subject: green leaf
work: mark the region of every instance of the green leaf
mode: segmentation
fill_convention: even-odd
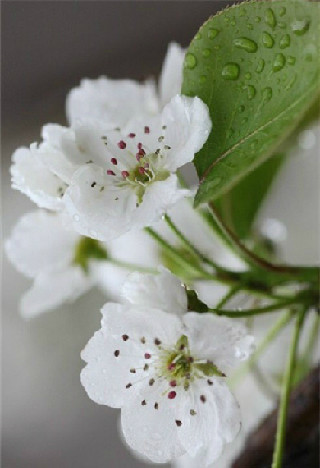
[[[252,1],[236,5],[223,11],[211,18],[202,26],[190,45],[185,58],[184,75],[182,91],[187,96],[198,96],[208,105],[213,126],[212,131],[206,143],[194,160],[201,183],[195,200],[196,204],[218,198],[269,157],[297,124],[319,93],[319,60],[317,52],[319,40],[319,5],[315,2],[281,0],[272,2],[262,1]]]
[[[229,191],[217,200],[215,204],[223,219],[238,236],[243,239],[249,237],[252,225],[259,208],[284,160],[284,153],[275,153],[273,156],[264,162],[257,168],[246,176],[236,185]]]

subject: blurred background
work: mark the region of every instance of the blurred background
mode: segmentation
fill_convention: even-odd
[[[114,78],[129,78],[140,79],[159,74],[168,43],[174,40],[186,47],[201,24],[211,15],[233,1],[205,1],[2,1],[2,157],[3,237],[7,237],[21,214],[34,209],[34,205],[19,193],[11,190],[9,171],[11,153],[18,147],[39,140],[41,126],[49,121],[65,124],[64,106],[67,92],[84,77],[94,78],[104,74]],[[67,468],[71,467],[88,468],[142,467],[148,465],[132,456],[124,447],[116,430],[118,411],[96,405],[87,396],[79,381],[81,367],[80,352],[100,323],[99,309],[106,299],[97,291],[92,291],[76,302],[26,323],[18,314],[18,301],[31,282],[16,272],[4,257],[2,284],[3,337],[2,344],[2,468]],[[319,163],[317,153],[319,133],[314,127],[302,135],[295,135],[297,146],[275,183],[271,194],[260,215],[261,224],[266,218],[281,219],[283,226],[280,238],[283,258],[291,262],[314,263],[319,257]]]

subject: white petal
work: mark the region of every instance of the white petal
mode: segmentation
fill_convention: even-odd
[[[178,433],[179,438],[184,448],[192,457],[201,456],[202,462],[202,466],[206,467],[216,460],[221,455],[224,445],[234,440],[240,429],[240,415],[239,406],[227,386],[219,381],[219,379],[213,378],[209,386],[206,381],[199,381],[194,383],[192,388],[185,394],[185,398],[180,400],[180,405],[179,409],[181,422]],[[195,411],[194,416],[190,415],[190,409]]]
[[[10,237],[6,242],[5,246],[7,255],[11,261],[19,271],[28,276],[33,277],[45,271],[57,270],[71,264],[74,255],[75,245],[79,238],[77,234],[72,231],[68,230],[64,227],[62,215],[38,210],[27,214],[22,217],[15,226]]]
[[[187,298],[185,290],[181,284],[180,280],[168,271],[163,269],[158,275],[148,274],[143,274],[136,272],[130,274],[123,286],[122,293],[123,297],[130,303],[137,306],[141,305],[142,306],[156,308],[178,315],[187,312]]]
[[[63,270],[40,274],[36,278],[32,287],[22,298],[21,303],[21,314],[26,318],[31,318],[43,312],[56,308],[65,302],[72,302],[89,289],[92,285],[90,280],[79,267],[70,267]]]
[[[184,50],[179,44],[173,42],[169,44],[162,68],[161,74],[159,80],[159,88],[160,98],[162,106],[168,103],[171,99],[173,97],[181,92],[182,76],[183,66],[183,62],[185,53]]]
[[[190,346],[198,358],[208,359],[213,361],[222,372],[227,372],[242,360],[247,358],[253,350],[253,344],[254,338],[247,334],[246,328],[240,323],[225,317],[219,317],[210,313],[201,314],[195,313],[188,313],[182,318],[189,331],[188,335],[190,339]]]
[[[131,80],[113,80],[106,77],[101,77],[95,80],[86,79],[81,81],[80,86],[72,90],[67,97],[66,111],[69,122],[73,124],[78,120],[83,118],[103,121],[105,125],[111,129],[118,126],[122,127],[130,119],[136,114],[145,113],[156,113],[158,105],[155,93],[155,84],[151,81],[140,84]]]
[[[81,234],[103,241],[108,241],[117,237],[125,233],[132,227],[131,222],[133,214],[136,208],[136,197],[131,188],[121,187],[120,188],[111,184],[104,170],[100,167],[91,164],[91,165],[81,167],[74,175],[72,183],[66,192],[64,199],[67,210],[74,221],[74,229]]]
[[[16,150],[12,157],[13,163],[11,167],[12,187],[20,191],[27,196],[40,207],[54,210],[58,210],[63,207],[63,203],[61,197],[66,187],[62,180],[52,173],[42,160],[37,148],[32,145],[31,149],[23,148]]]
[[[170,346],[178,340],[182,333],[182,326],[181,321],[176,315],[167,313],[155,308],[137,307],[125,305],[117,305],[117,309],[114,304],[106,304],[102,310],[103,315],[102,324],[102,328],[114,337],[120,337],[124,334],[129,335],[132,340],[139,342],[143,336],[146,340],[145,348],[147,352],[152,351],[155,347],[154,339],[159,338],[164,346]]]
[[[193,98],[177,95],[164,108],[162,114],[162,125],[166,126],[164,143],[172,148],[168,151],[168,156],[166,165],[169,170],[173,171],[194,159],[195,154],[200,150],[206,141],[210,133],[212,125],[209,114],[208,107],[197,97]]]

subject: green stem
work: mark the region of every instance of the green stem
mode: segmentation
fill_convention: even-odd
[[[159,273],[156,269],[149,267],[147,267],[131,263],[112,258],[107,258],[107,263],[132,271],[136,271],[144,273],[158,274]]]
[[[165,214],[164,217],[165,220],[168,225],[182,243],[194,254],[199,257],[200,260],[216,269],[218,271],[226,271],[222,267],[218,265],[210,259],[201,253],[184,235],[179,229],[169,216],[169,215]]]
[[[214,308],[207,311],[212,312],[217,314],[234,318],[251,316],[254,315],[258,315],[282,309],[292,305],[298,305],[302,303],[299,301],[300,297],[292,297],[285,301],[280,301],[266,306],[261,308],[246,309],[240,310],[219,310]]]
[[[284,447],[287,413],[289,403],[290,393],[296,357],[298,343],[303,321],[305,315],[305,311],[303,308],[299,313],[296,322],[289,353],[286,369],[282,384],[280,404],[278,410],[277,431],[272,463],[272,468],[281,468],[282,464]]]
[[[220,301],[216,306],[216,309],[221,309],[233,296],[237,294],[237,293],[241,288],[241,286],[236,286],[232,288],[228,291],[228,292]]]
[[[246,362],[243,363],[235,372],[231,377],[229,381],[230,384],[233,388],[246,373],[257,361],[270,344],[277,336],[280,332],[289,322],[292,319],[293,315],[291,311],[287,311],[287,312],[280,316],[276,322],[269,330],[262,341],[260,342],[255,351]]]

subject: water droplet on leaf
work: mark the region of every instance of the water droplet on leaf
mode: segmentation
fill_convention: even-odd
[[[256,70],[259,74],[260,73],[263,71],[265,64],[264,60],[261,58],[260,58],[257,65]]]
[[[222,75],[225,79],[230,80],[234,80],[238,79],[240,72],[240,68],[238,64],[234,63],[227,63],[222,70]]]
[[[280,53],[275,56],[275,57],[272,68],[273,68],[273,71],[277,72],[281,70],[284,66],[286,62],[285,56],[281,53]]]
[[[296,63],[296,58],[292,56],[288,56],[287,60],[288,64],[293,65]]]
[[[310,25],[310,21],[306,20],[296,20],[291,24],[291,28],[294,33],[295,34],[299,36],[303,35],[304,34],[308,31]]]
[[[269,33],[265,32],[264,31],[262,35],[262,39],[263,45],[267,48],[272,48],[274,44],[274,41],[272,37]]]
[[[209,48],[205,48],[204,50],[203,48],[202,55],[205,57],[209,57],[211,53],[211,50]]]
[[[275,15],[272,9],[270,8],[269,7],[266,11],[265,16],[265,21],[269,26],[273,28],[275,27],[277,23]]]
[[[281,16],[281,17],[285,15],[286,11],[286,8],[285,7],[281,7],[279,12],[279,16]]]
[[[269,102],[272,97],[272,88],[270,87],[265,87],[267,88],[263,89],[262,93],[262,97],[264,101]]]
[[[208,32],[208,37],[209,39],[213,39],[218,35],[219,31],[219,30],[211,28],[210,28]]]
[[[285,34],[280,40],[280,48],[283,49],[284,49],[290,46],[290,38],[289,34]]]
[[[194,54],[190,53],[187,53],[185,59],[185,66],[190,69],[194,69],[197,64],[197,60]]]
[[[240,38],[235,38],[233,42],[235,46],[244,50],[249,53],[253,53],[257,51],[258,47],[256,42],[248,38],[242,37]]]

